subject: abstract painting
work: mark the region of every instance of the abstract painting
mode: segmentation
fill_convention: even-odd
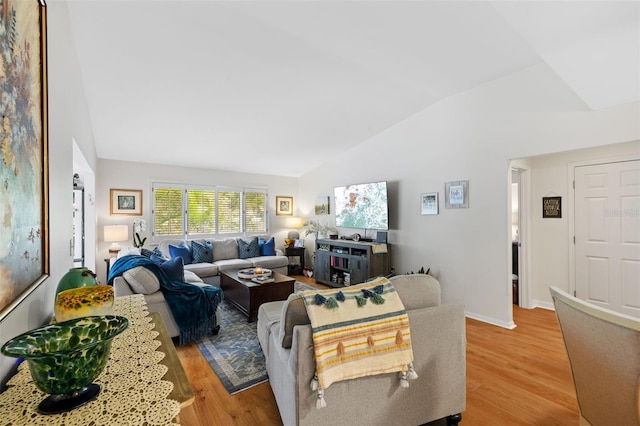
[[[46,18],[45,5],[37,0],[0,0],[0,116],[0,321],[47,278],[49,271],[47,127]]]

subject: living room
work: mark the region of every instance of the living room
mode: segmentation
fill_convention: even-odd
[[[548,287],[554,285],[570,291],[570,182],[568,170],[572,165],[618,158],[638,158],[640,151],[640,108],[636,86],[634,99],[594,110],[543,60],[502,77],[464,90],[437,102],[373,134],[354,147],[297,176],[262,174],[257,166],[253,172],[147,163],[145,157],[128,161],[100,158],[96,144],[100,130],[92,125],[91,95],[84,86],[67,1],[48,3],[49,171],[50,277],[0,322],[1,341],[49,321],[56,284],[74,262],[69,247],[73,234],[71,176],[78,171],[73,147],[77,146],[88,170],[95,175],[95,189],[94,268],[104,280],[108,244],[102,240],[103,225],[132,223],[133,219],[109,215],[109,189],[118,188],[143,190],[143,218],[150,222],[152,182],[266,187],[269,194],[269,234],[275,236],[280,248],[288,231],[282,217],[275,214],[275,196],[282,195],[294,197],[294,215],[334,224],[334,214],[315,216],[312,210],[319,196],[332,196],[334,186],[384,180],[390,184],[390,237],[395,271],[404,272],[429,266],[442,285],[443,301],[465,304],[467,316],[508,329],[514,328],[511,287],[511,251],[510,193],[512,168],[522,169],[527,176],[530,205],[528,283],[521,303],[525,308],[552,307]],[[445,209],[444,204],[445,182],[469,180],[469,209]],[[559,220],[543,219],[541,199],[550,195],[561,196],[565,215]],[[431,216],[420,215],[420,193],[440,192],[440,214]],[[0,357],[0,377],[6,376],[14,363],[10,358]],[[313,237],[306,237],[306,247],[313,248]],[[344,235],[362,230],[343,229]],[[301,154],[295,161],[304,162],[308,159]]]

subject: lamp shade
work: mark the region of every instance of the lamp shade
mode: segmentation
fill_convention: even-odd
[[[297,217],[291,217],[285,219],[285,227],[288,228],[298,229],[304,226],[304,222],[303,218]]]
[[[128,240],[128,225],[109,225],[104,227],[104,242],[119,242]]]

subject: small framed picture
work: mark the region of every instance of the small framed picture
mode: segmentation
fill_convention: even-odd
[[[281,216],[293,216],[293,197],[287,196],[276,196],[276,215]]]
[[[438,192],[434,192],[430,193],[421,193],[421,215],[438,215],[439,202],[438,197]]]
[[[328,215],[330,212],[330,200],[329,196],[321,196],[317,198],[315,206],[315,214],[318,215]]]
[[[446,208],[468,208],[469,188],[469,180],[459,181],[449,182],[445,183],[445,204]]]
[[[110,215],[129,215],[142,216],[142,190],[111,189],[110,192]]]
[[[304,240],[302,239],[296,239],[294,243],[294,247],[299,248],[303,248],[304,246]]]

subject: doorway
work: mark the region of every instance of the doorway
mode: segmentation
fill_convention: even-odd
[[[509,218],[510,234],[510,248],[508,252],[510,256],[509,262],[511,275],[510,286],[511,284],[512,305],[528,308],[530,307],[528,268],[528,249],[527,245],[530,226],[529,221],[529,209],[530,173],[525,162],[518,160],[512,162],[510,170],[510,214]]]

